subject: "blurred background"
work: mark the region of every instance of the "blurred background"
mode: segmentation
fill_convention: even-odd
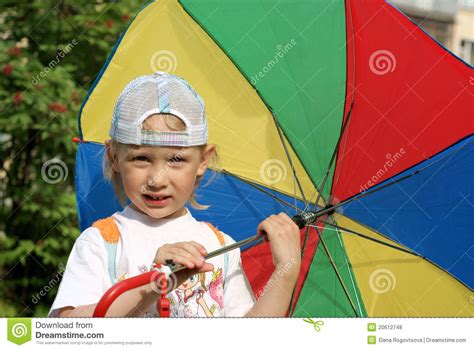
[[[74,162],[76,146],[72,139],[78,136],[77,116],[82,102],[122,32],[144,3],[129,0],[115,1],[92,1],[76,0],[50,1],[46,0],[14,1],[0,0],[0,160],[0,317],[19,316],[46,317],[57,290],[70,250],[79,234],[74,187]],[[444,46],[471,65],[474,60],[474,0],[395,0],[391,2]]]
[[[390,2],[400,9],[403,12],[414,22],[420,26],[440,43],[465,61],[472,65],[474,62],[474,0],[391,0]]]

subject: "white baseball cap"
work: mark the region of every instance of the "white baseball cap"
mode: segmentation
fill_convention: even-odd
[[[131,81],[124,89],[119,96],[114,109],[112,122],[109,134],[111,138],[121,143],[148,146],[177,146],[186,147],[207,144],[208,136],[208,128],[206,119],[204,102],[194,89],[182,78],[168,73],[156,72],[155,74],[141,76]],[[141,129],[143,122],[150,116],[158,113],[174,115],[182,120],[186,126],[186,131],[154,131]]]

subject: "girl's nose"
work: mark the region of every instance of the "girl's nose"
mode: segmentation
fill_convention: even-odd
[[[149,177],[147,182],[147,186],[150,188],[160,188],[167,185],[168,183],[168,176],[167,172],[165,168],[161,168],[161,169],[152,172]]]

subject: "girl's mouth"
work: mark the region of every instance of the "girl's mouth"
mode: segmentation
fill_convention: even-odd
[[[142,195],[142,196],[147,204],[154,206],[163,206],[167,205],[171,196],[163,196],[157,197],[159,196],[153,196],[145,194]]]

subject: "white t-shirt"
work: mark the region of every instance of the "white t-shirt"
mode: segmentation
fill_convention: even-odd
[[[197,221],[188,210],[185,215],[177,218],[156,220],[127,206],[124,210],[113,215],[120,232],[120,237],[117,249],[117,266],[119,279],[132,277],[149,271],[157,251],[162,245],[186,241],[195,241],[203,245],[209,253],[222,247],[215,233],[206,223]],[[255,302],[252,290],[242,268],[239,249],[234,249],[228,253],[227,271],[224,271],[224,254],[207,260],[214,266],[214,271],[195,275],[167,295],[171,304],[171,317],[236,317],[243,316],[251,309]],[[77,239],[70,254],[57,295],[49,313],[49,317],[57,317],[59,309],[68,306],[77,307],[77,306],[97,303],[103,295],[112,285],[108,270],[108,255],[103,238],[97,228],[89,227]],[[154,303],[144,316],[151,317],[159,316]],[[235,242],[230,236],[224,234],[226,246]]]

